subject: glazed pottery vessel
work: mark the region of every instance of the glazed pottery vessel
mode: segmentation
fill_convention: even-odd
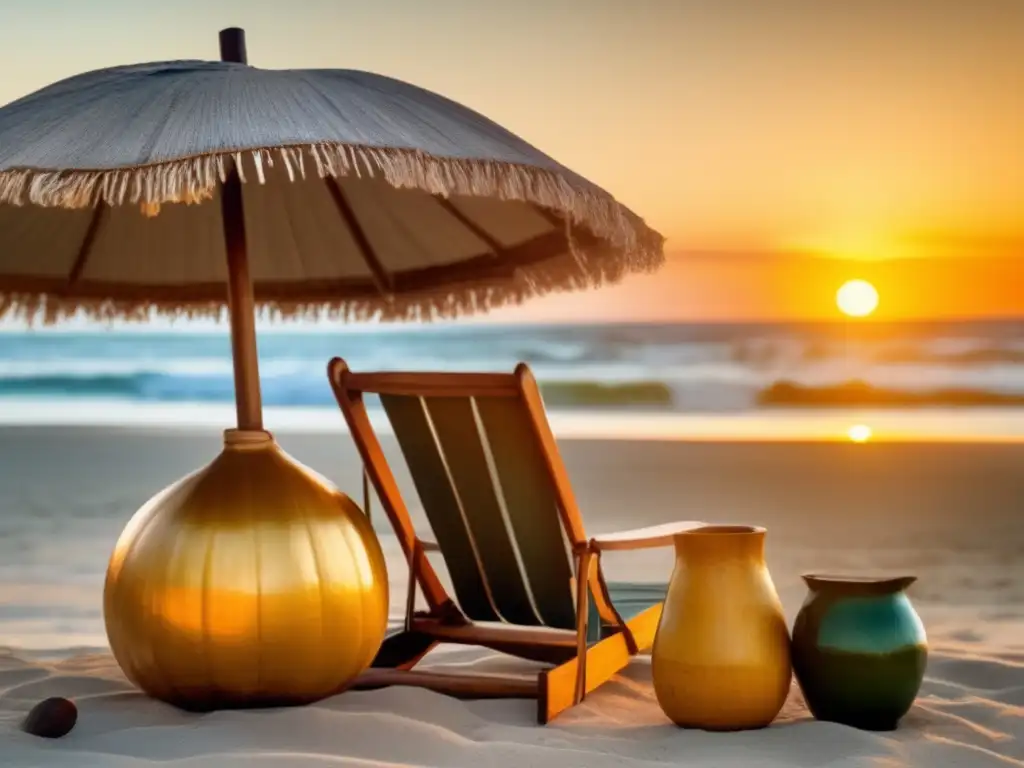
[[[813,575],[804,575],[810,591],[794,623],[792,647],[794,670],[809,708],[816,718],[848,725],[867,730],[892,730],[911,707],[922,683],[928,655],[925,630],[905,591],[915,580],[913,576],[879,579]]]
[[[126,676],[149,695],[190,710],[306,703],[343,690],[373,659],[385,635],[388,607],[388,584],[383,553],[365,514],[343,493],[283,452],[268,432],[228,430],[223,451],[210,464],[159,493],[135,514],[117,542],[106,575],[104,614],[111,650]]]
[[[652,670],[656,697],[665,714],[679,726],[715,730],[740,730],[767,726],[777,716],[791,688],[790,639],[781,605],[764,560],[765,529],[745,526],[707,526],[677,535],[675,539],[676,561],[652,652]]]

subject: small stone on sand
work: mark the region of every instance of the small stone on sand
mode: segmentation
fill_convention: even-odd
[[[22,730],[32,735],[45,738],[59,738],[70,732],[76,724],[78,715],[76,705],[70,700],[60,697],[51,697],[40,702],[31,709],[22,724]]]

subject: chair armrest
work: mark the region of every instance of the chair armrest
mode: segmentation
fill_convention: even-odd
[[[677,522],[602,535],[591,538],[589,544],[592,551],[629,550],[668,546],[672,544],[675,536],[681,533],[703,527],[706,523],[698,521],[681,521]]]

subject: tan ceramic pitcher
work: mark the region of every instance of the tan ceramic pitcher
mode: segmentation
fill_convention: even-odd
[[[739,730],[766,726],[778,715],[791,687],[790,639],[783,610],[764,560],[765,529],[745,526],[708,526],[680,534],[675,538],[676,562],[652,652],[653,678],[657,699],[665,714],[679,726],[713,730]]]

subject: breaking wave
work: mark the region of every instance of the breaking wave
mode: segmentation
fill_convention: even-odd
[[[907,408],[939,402],[949,405],[1017,405],[1024,394],[1024,322],[861,325],[852,331],[841,324],[462,326],[328,332],[321,330],[266,333],[260,337],[260,367],[264,403],[269,406],[332,406],[334,401],[326,380],[326,362],[340,352],[358,370],[442,370],[511,371],[520,360],[530,364],[542,386],[547,404],[553,408],[664,409],[713,413],[776,406],[833,407],[887,401]],[[113,400],[146,403],[225,403],[233,400],[233,377],[227,333],[111,332],[0,333],[0,399],[29,398],[41,401]],[[863,382],[863,388],[850,388],[851,381]]]

